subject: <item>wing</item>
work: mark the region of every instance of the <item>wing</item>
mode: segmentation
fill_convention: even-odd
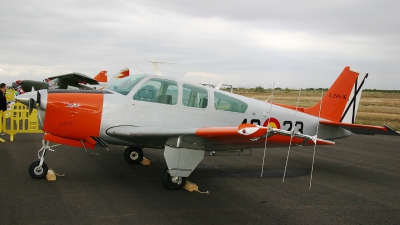
[[[320,124],[327,125],[327,126],[340,127],[350,131],[350,132],[358,134],[371,135],[379,134],[382,135],[398,135],[400,134],[391,128],[385,125],[383,127],[381,126],[374,126],[358,124],[342,123],[338,122],[324,121],[320,121]]]
[[[262,127],[252,124],[243,124],[238,127],[214,127],[192,128],[174,128],[152,127],[119,126],[110,128],[106,132],[109,136],[137,145],[148,147],[160,148],[164,148],[165,145],[175,147],[180,147],[192,149],[211,150],[236,150],[252,148],[263,148],[265,145],[265,138],[268,137],[268,142],[267,147],[273,147],[288,146],[292,135],[292,145],[314,145],[314,143],[321,145],[334,145],[332,141],[318,139],[314,137],[272,128]]]
[[[70,73],[62,75],[55,76],[47,78],[49,80],[53,80],[58,79],[60,82],[60,89],[65,89],[69,86],[73,86],[77,87],[81,84],[79,83],[87,83],[92,85],[96,85],[100,84],[94,79],[81,73],[73,72],[74,73]]]

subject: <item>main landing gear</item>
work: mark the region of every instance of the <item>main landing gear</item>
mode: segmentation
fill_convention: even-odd
[[[142,148],[138,147],[133,147],[129,146],[125,148],[124,157],[125,161],[129,164],[139,164],[143,159],[143,152]]]
[[[165,189],[170,190],[177,190],[183,188],[186,182],[186,177],[172,176],[171,177],[170,173],[168,169],[166,169],[163,175],[162,180],[162,185]]]
[[[170,173],[168,169],[166,169],[163,174],[162,179],[162,185],[165,189],[172,190],[176,190],[180,189],[185,185],[186,181],[186,177],[172,176],[171,177]],[[127,146],[125,149],[124,153],[124,157],[125,161],[129,164],[139,164],[143,159],[143,151],[141,147],[137,147]]]
[[[42,140],[42,144],[43,144],[42,148],[38,151],[38,155],[39,161],[36,161],[31,164],[29,168],[29,173],[32,178],[37,179],[41,179],[45,177],[47,175],[48,169],[47,165],[44,162],[44,158],[47,150],[54,151],[51,147],[60,146],[58,145],[49,146],[49,142],[44,140]],[[41,151],[43,153],[40,155]]]

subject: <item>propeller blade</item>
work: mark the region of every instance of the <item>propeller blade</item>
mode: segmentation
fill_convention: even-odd
[[[39,105],[37,105],[39,108],[41,101],[41,95],[39,91],[37,91],[37,98],[36,103]]]
[[[30,116],[33,110],[34,106],[35,103],[33,98],[30,98],[28,104],[29,102],[28,106],[29,110],[29,114]]]

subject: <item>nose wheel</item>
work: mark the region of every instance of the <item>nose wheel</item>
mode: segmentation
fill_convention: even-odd
[[[171,176],[168,169],[164,172],[162,179],[162,184],[165,189],[170,190],[176,190],[180,189],[185,185],[186,181],[186,177]]]
[[[44,162],[40,167],[40,161],[36,161],[31,164],[29,168],[29,173],[32,178],[37,179],[41,179],[45,177],[47,175],[48,169],[47,165]]]
[[[47,175],[48,169],[47,165],[44,162],[44,158],[47,151],[47,150],[54,151],[51,147],[59,146],[57,145],[49,146],[49,142],[44,140],[42,140],[42,144],[43,144],[42,148],[38,151],[38,155],[39,161],[36,161],[32,163],[29,167],[29,173],[32,178],[37,179],[41,179],[45,177]]]
[[[124,157],[125,161],[129,164],[139,164],[143,159],[143,150],[139,147],[132,147],[128,146],[130,147],[126,147],[124,154]]]

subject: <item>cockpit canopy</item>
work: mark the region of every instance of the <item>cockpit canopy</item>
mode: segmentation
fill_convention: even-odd
[[[179,84],[175,81],[162,77],[150,77],[133,95],[133,100],[170,105],[175,105],[180,104],[186,107],[205,109],[213,106],[216,110],[240,113],[245,113],[248,107],[247,103],[231,95],[223,93],[223,91],[211,89],[207,90],[204,86],[182,83],[184,84]],[[107,85],[104,89],[113,91],[124,95],[128,95],[140,81],[147,77],[147,75],[135,75],[120,79],[117,80]],[[179,91],[183,92],[179,95]]]
[[[109,90],[117,92],[124,95],[127,95],[135,86],[137,84],[148,75],[141,74],[137,74],[139,75],[134,75],[130,76],[120,79],[118,79],[104,87],[105,90]]]

